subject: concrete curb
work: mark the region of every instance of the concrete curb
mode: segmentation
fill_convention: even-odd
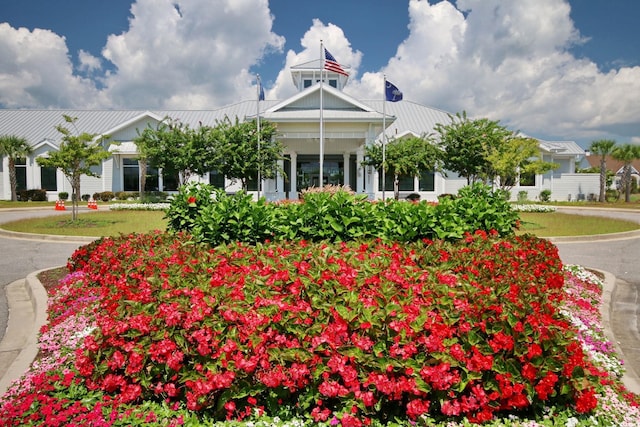
[[[36,276],[41,272],[50,269],[44,269],[29,274],[26,279],[16,281],[7,286],[7,297],[9,309],[9,318],[6,333],[0,345],[0,354],[3,359],[4,371],[0,380],[0,397],[8,390],[12,382],[22,377],[32,364],[38,353],[38,341],[40,329],[47,321],[47,292]]]
[[[603,288],[600,307],[601,321],[605,336],[614,346],[617,355],[624,360],[625,356],[620,344],[613,331],[611,315],[614,309],[616,288],[616,277],[609,272],[591,268],[587,268],[593,271],[596,271],[604,275]],[[628,390],[636,394],[640,395],[640,377],[631,366],[625,365],[625,372],[622,378],[622,382]]]
[[[77,243],[81,244],[85,243],[89,243],[99,238],[99,237],[72,236],[28,233],[11,231],[0,228],[0,236],[8,238],[12,238],[29,240],[48,241],[53,241],[69,243]]]

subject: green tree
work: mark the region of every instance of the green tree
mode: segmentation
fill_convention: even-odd
[[[24,158],[32,153],[32,149],[26,139],[15,135],[2,135],[0,138],[0,162],[3,156],[7,156],[8,158],[9,175],[11,194],[11,201],[17,201],[17,177],[15,164],[18,159]]]
[[[83,132],[79,133],[75,125],[77,118],[63,115],[64,121],[74,127],[76,134],[72,133],[66,126],[59,125],[55,128],[63,135],[58,151],[52,151],[48,153],[48,157],[38,157],[37,161],[40,166],[60,168],[72,186],[72,219],[74,222],[77,218],[78,203],[80,196],[81,177],[85,175],[99,178],[99,174],[92,170],[92,167],[99,166],[103,160],[107,159],[110,155],[104,148],[102,142],[107,136]]]
[[[228,117],[216,124],[212,131],[211,145],[213,154],[213,168],[230,180],[240,180],[243,190],[247,190],[249,181],[257,178],[258,174],[265,179],[274,178],[278,173],[284,174],[283,170],[278,166],[278,161],[283,159],[284,148],[281,142],[275,137],[277,129],[273,123],[266,121],[260,121],[260,135],[258,135],[256,120],[241,122],[237,117],[233,123]]]
[[[154,128],[150,125],[134,139],[140,154],[139,161],[147,160],[151,166],[162,169],[164,175],[178,174],[180,184],[186,183],[193,174],[203,175],[211,170],[211,161],[213,154],[211,145],[212,133],[212,128],[205,126],[200,126],[196,129],[191,129],[188,125],[167,117]]]
[[[616,144],[614,140],[603,139],[601,140],[593,141],[590,145],[588,149],[590,151],[594,154],[600,156],[600,185],[599,202],[605,203],[606,199],[606,186],[607,178],[606,157],[612,153]]]
[[[498,121],[492,121],[485,118],[472,120],[467,117],[466,112],[449,115],[451,123],[445,125],[438,123],[434,129],[439,135],[440,145],[444,153],[443,162],[444,168],[457,173],[467,179],[467,184],[481,180],[491,179],[495,174],[487,157],[492,151],[498,149],[502,143],[513,135],[511,131],[500,125]]]
[[[420,137],[414,137],[394,139],[387,142],[383,160],[383,150],[382,143],[367,145],[365,149],[363,165],[372,166],[379,171],[383,170],[393,174],[394,178],[394,199],[399,200],[399,176],[405,176],[418,177],[422,171],[435,171],[440,170],[442,157],[442,153],[432,136],[427,135]]]
[[[640,146],[629,144],[624,144],[614,148],[611,153],[612,157],[617,160],[623,162],[622,189],[625,195],[625,202],[630,203],[630,197],[632,184],[631,171],[631,165],[633,161],[640,158]]]
[[[543,161],[540,155],[539,143],[536,139],[513,135],[512,137],[508,137],[500,144],[490,148],[487,154],[486,159],[489,165],[489,178],[493,180],[498,179],[500,188],[504,190],[508,190],[516,183],[516,179],[519,175],[531,173],[537,174],[541,174],[560,166],[555,163]]]

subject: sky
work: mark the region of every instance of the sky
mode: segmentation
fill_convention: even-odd
[[[295,93],[288,67],[320,58],[320,41],[351,74],[345,92],[361,100],[381,99],[384,76],[404,93],[404,102],[415,102],[452,113],[466,112],[469,117],[494,119],[510,129],[546,140],[573,140],[586,148],[594,139],[613,139],[620,143],[640,144],[640,6],[639,0],[326,0],[320,1],[264,0],[51,0],[0,0],[0,108],[87,109],[214,109],[256,97],[256,74],[261,76],[267,99],[285,99]]]

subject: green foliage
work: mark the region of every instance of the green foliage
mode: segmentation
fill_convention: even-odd
[[[444,168],[457,173],[461,176],[466,178],[468,183],[483,179],[489,179],[495,176],[495,172],[487,156],[498,149],[505,141],[513,136],[513,132],[500,125],[498,121],[492,121],[484,118],[472,120],[467,117],[466,112],[462,114],[458,113],[454,116],[450,115],[451,123],[447,124],[436,124],[435,131],[439,134],[440,144],[443,151]]]
[[[213,245],[235,241],[254,243],[268,240],[349,241],[368,238],[379,238],[385,241],[409,242],[427,238],[460,239],[464,234],[480,230],[488,231],[494,230],[501,235],[512,235],[518,216],[501,192],[492,192],[490,187],[477,183],[461,190],[459,196],[440,199],[439,203],[399,201],[375,202],[368,201],[364,196],[345,191],[304,193],[302,202],[268,203],[263,200],[253,201],[251,196],[241,192],[233,195],[228,195],[205,184],[191,184],[183,187],[173,199],[167,213],[168,227],[170,231],[187,231],[195,236],[197,240],[207,242]]]
[[[440,166],[442,161],[442,152],[431,136],[424,136],[422,137],[414,137],[393,139],[387,142],[384,154],[381,142],[366,146],[363,165],[373,166],[377,170],[383,170],[387,173],[391,173],[395,176],[394,185],[394,198],[398,201],[399,195],[399,189],[397,183],[398,176],[406,176],[417,177],[424,170],[435,171],[440,170]]]
[[[110,157],[110,153],[103,148],[102,141],[107,137],[84,132],[79,133],[75,125],[77,118],[63,115],[64,121],[74,127],[76,134],[72,133],[69,129],[62,125],[55,126],[58,132],[62,134],[62,140],[58,151],[50,151],[47,157],[38,157],[36,160],[40,166],[57,168],[61,170],[70,183],[72,188],[72,199],[73,205],[72,216],[73,220],[77,220],[77,207],[80,196],[80,180],[83,175],[95,177],[99,177],[99,174],[94,171],[93,167],[98,166],[106,159]]]
[[[284,174],[283,170],[279,167],[277,162],[283,159],[284,146],[276,137],[276,128],[273,123],[266,121],[260,121],[260,133],[258,134],[256,121],[250,121],[240,122],[237,117],[234,124],[228,117],[224,120],[219,121],[212,130],[211,142],[212,160],[212,170],[217,170],[227,178],[233,180],[238,180],[242,183],[242,187],[246,192],[248,181],[257,179],[259,173],[262,179],[274,178],[277,174]]]
[[[68,200],[69,196],[69,193],[67,192],[59,192],[58,195],[59,200]]]
[[[540,201],[544,202],[548,202],[550,200],[551,194],[551,190],[547,189],[540,191],[539,197]]]
[[[46,201],[47,197],[46,190],[40,189],[32,189],[30,190],[25,190],[17,192],[18,200],[23,201]]]
[[[622,191],[625,196],[625,202],[630,203],[631,185],[632,179],[631,175],[632,163],[635,159],[640,159],[640,145],[625,144],[624,145],[618,146],[613,149],[611,153],[612,157],[617,160],[623,162],[623,170],[621,182]]]

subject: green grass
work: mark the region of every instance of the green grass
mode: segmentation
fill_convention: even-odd
[[[2,228],[12,231],[34,233],[79,236],[99,237],[104,236],[116,236],[121,233],[146,232],[158,229],[165,230],[167,223],[164,217],[164,212],[158,211],[97,211],[99,212],[81,213],[76,223],[71,222],[71,214],[24,220],[3,224]],[[603,221],[601,217],[597,217],[556,213],[524,213],[520,213],[521,221],[521,227],[518,233],[530,233],[541,237],[564,236],[573,236],[615,233],[640,229],[640,224],[628,221],[609,219]]]
[[[575,215],[560,213],[532,213],[520,212],[521,226],[518,234],[526,233],[530,233],[540,237],[576,236],[615,233],[635,230],[640,229],[640,224],[629,221],[612,219],[608,218],[604,221],[602,217],[593,216]]]
[[[167,223],[164,217],[165,213],[161,211],[106,211],[102,212],[80,213],[76,222],[71,221],[71,214],[40,218],[28,219],[2,224],[2,228],[10,231],[45,234],[98,237],[107,236],[114,236],[136,232],[142,233],[158,229],[165,230]]]

